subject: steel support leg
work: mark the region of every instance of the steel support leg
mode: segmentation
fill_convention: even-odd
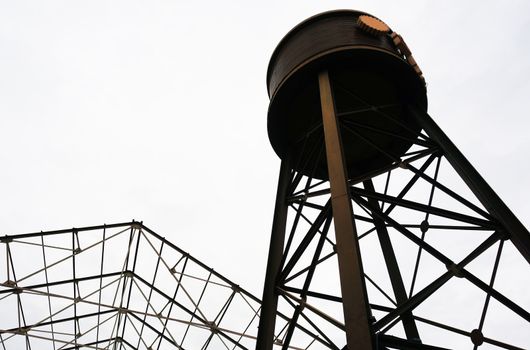
[[[408,299],[403,280],[400,271],[399,266],[389,235],[385,222],[380,218],[373,214],[373,219],[387,268],[394,293],[398,305],[405,303]],[[405,332],[408,340],[416,341],[420,341],[418,330],[413,317],[412,312],[408,311],[401,316]],[[372,181],[371,179],[363,182],[364,186],[367,191],[376,192]],[[373,198],[367,198],[371,206],[379,208],[379,204],[377,200]]]
[[[370,315],[360,253],[357,238],[349,189],[348,184],[343,151],[328,71],[319,73],[319,83],[328,170],[330,184],[333,215],[336,238],[336,246],[338,259],[347,344],[349,350],[373,350],[370,322]]]
[[[528,231],[500,198],[481,176],[441,129],[427,113],[413,106],[409,106],[411,113],[430,137],[439,145],[448,161],[463,180],[490,214],[502,224],[507,230],[511,240],[515,246],[527,261],[530,264],[530,235]]]
[[[283,160],[281,164],[278,185],[274,214],[266,274],[262,302],[257,340],[256,350],[271,350],[273,346],[278,296],[276,289],[277,283],[277,276],[280,271],[283,254],[288,206],[286,202],[286,196],[290,181],[290,169],[287,161]]]

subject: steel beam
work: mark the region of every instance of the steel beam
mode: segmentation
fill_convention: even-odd
[[[380,218],[374,215],[374,222],[379,240],[392,286],[398,305],[406,302],[408,299],[401,273],[388,231],[384,221]],[[419,341],[420,337],[411,311],[407,311],[402,314],[401,317],[406,335],[408,340]],[[363,182],[366,191],[375,192],[375,189],[372,180],[367,180]],[[379,207],[379,204],[377,200],[373,198],[368,198],[368,202],[375,207]]]
[[[336,239],[336,246],[338,259],[347,343],[348,349],[373,350],[370,322],[370,314],[364,278],[361,258],[357,238],[357,234],[353,216],[353,212],[344,158],[344,154],[336,115],[334,99],[332,93],[328,71],[324,71],[319,74],[319,85],[328,170],[331,192],[331,198]]]
[[[278,273],[280,272],[281,263],[283,255],[286,225],[288,207],[286,199],[290,181],[290,169],[287,161],[282,160],[279,177],[275,208],[274,212],[273,223],[265,280],[259,324],[256,350],[271,350],[273,346],[276,315],[278,300],[278,295],[276,290]]]
[[[475,195],[482,204],[507,230],[513,243],[529,264],[530,262],[530,236],[529,232],[471,164],[429,115],[423,111],[414,106],[409,106],[409,110],[428,135],[435,141],[443,152],[445,156],[454,169]]]

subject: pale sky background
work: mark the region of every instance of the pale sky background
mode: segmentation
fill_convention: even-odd
[[[268,61],[277,43],[294,25],[315,13],[338,8],[356,8],[380,17],[405,38],[428,81],[429,112],[526,226],[530,225],[529,137],[530,59],[530,1],[214,1],[0,1],[0,235],[138,220],[260,297],[266,262],[279,163],[266,135],[267,96],[265,78]]]

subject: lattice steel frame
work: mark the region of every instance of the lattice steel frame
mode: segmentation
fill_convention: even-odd
[[[350,349],[443,349],[443,338],[437,338],[438,343],[424,344],[418,326],[428,325],[447,332],[446,337],[467,337],[471,348],[476,349],[483,344],[505,349],[522,349],[516,345],[483,334],[483,329],[488,313],[490,302],[494,300],[528,325],[530,317],[529,311],[494,287],[503,250],[509,241],[526,262],[522,267],[527,269],[530,261],[530,234],[428,114],[413,106],[406,106],[423,129],[418,135],[387,111],[393,106],[372,106],[351,91],[329,80],[328,72],[322,72],[319,77],[323,122],[312,127],[303,142],[315,133],[320,133],[322,142],[306,152],[303,159],[284,159],[281,166],[263,299],[257,350],[270,350],[276,345],[286,350],[296,336],[296,326],[302,324],[320,336],[328,349],[347,349],[346,338]],[[465,330],[437,320],[438,315],[434,313],[420,317],[415,311],[456,277],[467,281],[472,288],[480,291],[483,302],[476,327]],[[391,165],[362,177],[343,180],[332,172],[346,172],[341,141],[345,137],[354,137],[379,151],[380,156],[389,158]],[[451,257],[451,250],[444,251],[429,242],[427,232],[458,233],[475,233],[483,237],[459,260]],[[362,241],[376,234],[382,254],[381,265],[385,267],[391,286],[390,290],[381,286],[363,271],[363,260],[371,250],[363,250]],[[341,288],[336,287],[336,294],[324,293],[314,289],[317,268],[333,258],[338,261]],[[406,285],[403,276],[404,267],[400,264],[394,244],[396,238],[406,239],[417,248],[410,283]],[[397,155],[379,148],[370,138],[375,134],[381,134],[410,141],[414,145],[405,155]],[[388,125],[399,125],[408,135],[398,135],[383,128],[375,128],[355,120],[355,114],[369,110]],[[466,267],[490,250],[496,250],[489,277],[484,281]],[[418,290],[418,272],[427,256],[443,265],[445,272],[432,276],[431,280]],[[361,103],[362,107],[355,110],[336,110],[331,86]],[[311,174],[323,153],[327,155],[330,181],[317,180],[303,174]],[[344,211],[353,225],[348,232],[353,248],[346,256],[339,240],[345,219]],[[278,302],[288,305],[280,310],[291,315],[286,327],[278,327],[274,313],[280,309]],[[330,313],[329,301],[343,305],[344,315]],[[439,180],[441,168],[452,172],[453,179]],[[388,301],[390,305],[376,304],[373,290]],[[418,187],[423,190],[424,196],[406,198]],[[458,179],[469,193],[460,193],[454,186]],[[393,178],[402,178],[391,195],[390,190]],[[352,269],[345,279],[341,259]],[[340,196],[348,198],[350,205],[336,202]],[[346,307],[344,296],[345,290],[353,301]],[[347,193],[340,193],[341,181],[346,181]],[[404,331],[396,337],[396,325],[402,325]],[[443,196],[444,200],[437,207],[436,196]],[[351,271],[360,271],[360,283]],[[468,317],[464,310],[454,310],[457,314]],[[334,226],[336,241],[330,234]],[[337,224],[337,215],[341,215],[341,223]],[[361,245],[361,254],[354,250]],[[519,286],[519,291],[523,293],[525,286]],[[310,226],[299,228],[304,222]],[[522,274],[523,269],[511,273]],[[372,292],[366,293],[369,285]],[[328,245],[328,253],[323,252]]]
[[[6,236],[0,238],[3,256],[0,265],[0,349],[43,349],[64,350],[81,348],[104,349],[254,349],[260,304],[259,299],[139,222],[133,222]]]

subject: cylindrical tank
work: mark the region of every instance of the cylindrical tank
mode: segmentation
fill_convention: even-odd
[[[328,70],[331,80],[337,116],[342,122],[351,124],[353,128],[342,128],[341,134],[349,178],[355,178],[387,166],[406,152],[421,129],[407,111],[407,106],[411,104],[426,110],[427,104],[425,83],[406,46],[396,45],[401,38],[397,36],[381,21],[366,13],[350,10],[338,10],[319,14],[304,21],[291,30],[280,42],[273,53],[268,66],[267,83],[270,100],[268,115],[268,133],[271,144],[280,158],[289,157],[292,168],[314,178],[327,179],[326,155],[323,149],[323,135],[318,80],[319,71]],[[354,130],[363,130],[361,134]]]

